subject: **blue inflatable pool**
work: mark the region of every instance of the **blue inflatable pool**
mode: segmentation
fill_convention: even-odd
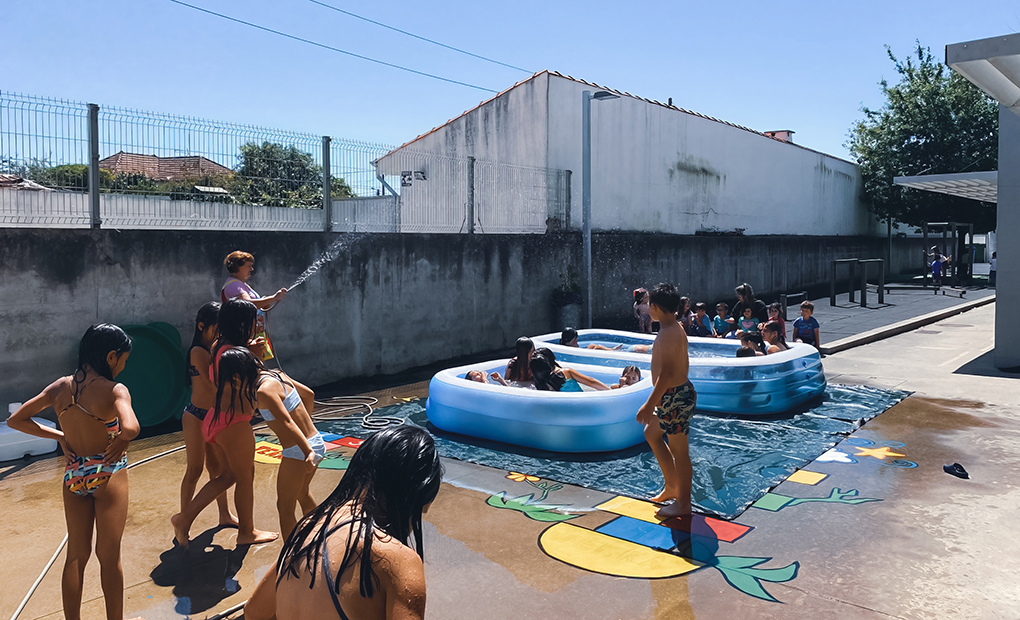
[[[504,359],[441,371],[431,379],[426,409],[428,419],[436,427],[445,431],[555,452],[595,452],[619,450],[644,442],[643,426],[635,420],[636,413],[649,397],[652,387],[647,371],[640,383],[615,390],[575,392],[553,392],[473,382],[463,378],[469,370],[497,371],[502,374],[508,360]],[[563,363],[610,386],[619,381],[620,369],[571,363]]]
[[[740,343],[734,340],[690,337],[689,341],[690,363],[689,377],[698,394],[697,409],[701,411],[750,415],[774,415],[788,411],[824,393],[826,382],[818,350],[808,344],[792,343],[790,350],[775,354],[748,358],[734,357]],[[654,341],[653,335],[611,330],[579,330],[579,348],[558,345],[560,333],[548,334],[534,338],[536,347],[549,347],[561,361],[619,368],[632,364],[647,372],[650,368],[651,355],[644,353],[630,352],[625,349],[634,345],[651,345]],[[609,347],[624,344],[623,350],[596,350],[585,348],[590,343]]]

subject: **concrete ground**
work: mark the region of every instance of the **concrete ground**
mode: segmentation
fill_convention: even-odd
[[[1020,546],[1009,532],[1020,505],[1020,491],[1014,472],[1020,470],[1020,375],[999,372],[990,364],[995,307],[992,303],[890,338],[827,355],[824,364],[829,381],[913,391],[911,395],[783,483],[731,523],[697,519],[692,523],[650,524],[648,503],[514,473],[446,459],[443,489],[425,520],[425,549],[429,617],[447,619],[558,617],[594,619],[773,618],[1013,618],[1019,605]],[[213,532],[214,515],[207,511],[195,525],[194,536],[207,529],[204,548],[189,556],[172,548],[168,516],[175,512],[184,459],[180,451],[131,471],[131,507],[123,546],[127,615],[149,618],[209,617],[246,599],[259,576],[276,558],[280,543],[237,549],[230,530]],[[63,534],[58,458],[28,464],[0,464],[0,491],[6,499],[0,520],[3,560],[0,564],[0,612],[9,617],[49,559]],[[20,618],[60,618],[59,558]],[[266,529],[275,525],[275,465],[257,464],[255,525]],[[104,614],[96,564],[87,569],[84,618],[100,618]],[[141,441],[132,450],[133,461],[181,444],[179,435]],[[421,383],[379,394],[383,405],[426,393],[428,384]],[[326,496],[343,472],[320,469],[312,489],[316,497]],[[966,481],[944,473],[942,466],[960,462],[972,475]]]

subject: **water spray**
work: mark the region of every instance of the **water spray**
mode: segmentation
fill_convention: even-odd
[[[340,255],[343,250],[349,250],[355,243],[359,241],[362,235],[344,235],[336,240],[324,251],[320,257],[316,260],[307,268],[301,274],[288,289],[288,291],[292,290],[320,270],[325,264],[334,260]]]

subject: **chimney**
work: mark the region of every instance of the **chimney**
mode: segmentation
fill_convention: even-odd
[[[773,131],[768,131],[762,132],[767,136],[774,139],[784,142],[792,143],[794,142],[792,137],[795,132],[792,130],[775,130]]]

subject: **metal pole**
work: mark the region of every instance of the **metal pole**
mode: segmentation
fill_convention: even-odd
[[[923,275],[923,287],[927,288],[930,269],[928,258],[929,247],[928,245],[929,241],[928,236],[928,226],[927,222],[922,222],[923,234],[923,259],[924,267],[922,271]]]
[[[590,120],[591,100],[591,91],[585,90],[582,94],[582,213],[583,277],[585,285],[584,307],[585,305],[584,327],[591,328],[593,311],[592,294],[592,274],[591,219],[591,134]]]
[[[333,227],[331,187],[331,175],[330,148],[331,138],[328,136],[322,136],[322,168],[323,180],[322,179],[323,196],[324,232],[332,232]]]
[[[99,151],[99,126],[98,119],[99,105],[89,103],[88,108],[88,129],[89,151],[88,182],[88,187],[90,211],[90,228],[97,229],[101,228],[100,196]]]
[[[869,263],[865,262],[861,262],[861,272],[860,287],[861,295],[860,304],[862,308],[867,308],[867,279]]]
[[[475,157],[469,155],[468,159],[467,180],[467,219],[468,223],[467,232],[470,234],[475,234]]]
[[[848,286],[849,291],[848,298],[849,303],[855,303],[855,262],[848,262],[849,269]]]
[[[883,260],[880,264],[879,280],[878,295],[878,302],[880,305],[885,303],[884,302],[886,266],[886,264]]]
[[[837,263],[834,259],[831,263],[830,295],[830,306],[836,306],[836,285],[837,267]]]

